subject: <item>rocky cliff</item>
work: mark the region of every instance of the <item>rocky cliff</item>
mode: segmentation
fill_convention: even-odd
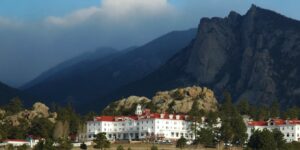
[[[13,126],[17,126],[20,124],[20,120],[25,121],[29,123],[34,119],[37,118],[46,118],[50,121],[54,123],[55,123],[57,117],[57,113],[53,112],[49,112],[49,106],[48,108],[45,104],[38,102],[36,102],[33,106],[31,110],[25,110],[21,111],[16,114],[6,116],[6,112],[5,111],[0,109],[0,118],[2,118],[0,122],[3,121],[10,122]]]
[[[247,99],[254,104],[268,104],[274,100],[279,100],[282,106],[299,105],[300,91],[300,79],[298,78],[300,74],[300,22],[286,17],[275,12],[258,7],[253,5],[245,15],[241,15],[235,12],[231,12],[226,18],[205,18],[201,19],[196,38],[189,46],[182,50],[174,56],[165,64],[148,76],[143,79],[127,85],[115,92],[120,95],[126,95],[134,93],[145,95],[150,95],[157,90],[162,90],[182,86],[195,85],[206,86],[212,89],[220,100],[225,90],[230,92],[235,100],[243,99]]]
[[[152,105],[158,113],[164,112],[168,112],[171,107],[175,113],[188,113],[191,109],[194,102],[199,102],[195,104],[197,104],[198,109],[206,111],[216,111],[218,103],[216,99],[212,90],[205,88],[207,87],[200,88],[202,87],[192,86],[194,87],[179,88],[168,91],[163,91],[157,92],[151,100],[145,97],[131,96],[127,98],[122,99],[112,103],[104,109],[104,112],[110,112],[107,110],[112,110],[124,112],[122,111],[127,110],[131,110],[131,113],[134,113],[135,108],[137,104],[141,104],[144,107],[148,107],[146,106]]]

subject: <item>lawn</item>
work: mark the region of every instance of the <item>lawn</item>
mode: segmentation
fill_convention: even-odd
[[[132,150],[151,150],[151,148],[152,144],[148,144],[142,143],[140,144],[111,144],[111,148],[105,149],[108,150],[116,150],[116,149],[118,145],[122,145],[123,146],[125,150],[127,150],[129,146]],[[157,146],[159,150],[180,150],[180,149],[175,147],[175,145],[168,145],[159,144],[155,145]],[[183,150],[218,150],[215,148],[204,148],[198,147],[198,148],[194,146],[188,146]],[[236,148],[231,148],[231,150],[240,150],[242,149]],[[88,150],[95,150],[91,147],[89,147]],[[78,148],[74,148],[74,150],[81,150]]]

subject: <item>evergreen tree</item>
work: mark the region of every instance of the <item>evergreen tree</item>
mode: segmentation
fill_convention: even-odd
[[[284,118],[289,119],[298,119],[300,113],[300,109],[298,107],[294,106],[294,107],[287,109],[285,113],[284,114]]]
[[[261,137],[260,139],[263,144],[261,148],[263,150],[271,150],[276,149],[276,143],[273,135],[272,132],[266,129],[264,129],[261,133]]]
[[[57,149],[53,146],[54,142],[52,140],[48,139],[47,138],[44,142],[44,140],[40,140],[34,147],[33,150],[55,150]]]
[[[247,128],[244,122],[242,117],[241,116],[236,110],[237,109],[233,109],[232,114],[231,124],[234,134],[233,140],[232,142],[236,145],[242,146],[245,142],[246,141],[248,136],[246,132],[247,130]]]
[[[248,101],[249,100],[243,99],[239,101],[237,105],[237,108],[240,114],[243,115],[250,115],[250,105]]]
[[[284,136],[283,134],[280,130],[276,129],[275,129],[272,131],[273,135],[274,138],[276,143],[276,148],[277,146],[278,150],[287,150],[286,139],[285,141]]]
[[[176,144],[176,148],[178,148],[182,149],[186,146],[187,142],[186,144],[187,140],[182,136],[181,138],[177,140]]]
[[[222,139],[225,143],[229,143],[237,145],[242,146],[247,138],[246,129],[247,131],[247,129],[244,122],[242,117],[238,112],[236,108],[236,107],[233,106],[232,101],[231,95],[227,92],[225,92],[224,95],[224,102],[222,106],[220,111],[222,123],[220,131],[221,137],[221,141]]]
[[[197,135],[200,135],[195,139],[194,144],[201,144],[207,147],[215,147],[216,145],[215,135],[212,129],[208,128],[202,128],[198,131]]]
[[[270,109],[265,106],[260,106],[257,111],[256,113],[255,120],[266,120],[270,118],[270,114],[269,116],[270,113],[269,110]]]
[[[257,130],[252,134],[248,143],[248,147],[253,149],[262,150],[276,150],[277,148],[273,133],[267,129],[265,129],[261,131]]]
[[[4,108],[7,114],[8,115],[12,115],[17,113],[23,110],[24,108],[23,109],[23,104],[20,98],[18,97],[14,97],[16,98],[11,99],[8,105],[7,104]]]
[[[270,108],[270,117],[275,118],[279,117],[280,115],[280,108],[279,104],[277,100],[274,100],[271,105]]]
[[[53,123],[46,118],[36,118],[32,121],[31,125],[32,124],[29,130],[29,134],[32,135],[39,137],[46,138],[48,138],[52,136],[53,128]]]
[[[102,150],[105,148],[109,148],[110,147],[110,143],[107,139],[105,133],[100,133],[96,135],[96,140],[95,138],[94,142],[96,145],[95,144],[94,148],[98,148]]]

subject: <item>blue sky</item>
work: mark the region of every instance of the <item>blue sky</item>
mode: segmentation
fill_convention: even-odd
[[[82,8],[98,5],[100,4],[99,0],[0,0],[0,15],[6,17],[22,19],[30,19],[28,20],[37,19],[41,19],[50,15],[60,16]]]
[[[0,16],[11,18],[28,20],[32,20],[41,19],[50,15],[53,16],[62,16],[72,12],[79,9],[94,6],[99,6],[101,0],[0,0]],[[231,9],[238,9],[246,5],[242,4],[249,4],[254,3],[260,6],[268,8],[282,12],[282,13],[290,15],[296,18],[300,18],[300,14],[298,11],[298,6],[300,6],[300,1],[296,0],[290,0],[286,1],[278,0],[237,0],[234,5],[231,0],[222,0],[224,1],[216,0],[208,0],[206,1],[202,0],[198,0],[197,4],[202,4],[204,6],[208,5],[209,3],[215,5],[230,5],[235,6]],[[178,8],[182,7],[186,8],[187,7],[194,7],[191,5],[189,5],[190,1],[196,1],[194,0],[170,0],[168,1]]]
[[[123,49],[132,46],[142,45],[164,34],[174,30],[184,30],[197,27],[202,17],[224,17],[232,10],[237,12],[243,14],[250,8],[251,4],[255,4],[263,8],[270,9],[294,19],[300,20],[300,0],[196,0],[0,0],[0,81],[4,82],[10,85],[17,87],[27,82],[37,76],[44,71],[68,59],[86,52],[94,50],[97,48],[111,46],[118,49]]]

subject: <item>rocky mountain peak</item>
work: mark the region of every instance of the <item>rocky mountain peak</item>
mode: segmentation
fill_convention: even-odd
[[[147,87],[136,94],[143,94],[143,91],[154,91],[154,88],[162,89],[182,86],[195,85],[206,86],[213,89],[218,98],[222,96],[224,90],[229,91],[235,100],[246,99],[255,104],[268,104],[277,99],[284,106],[300,104],[298,100],[300,97],[300,79],[296,78],[300,75],[300,22],[286,17],[275,12],[252,5],[248,12],[242,16],[232,11],[226,18],[203,18],[200,23],[197,36],[192,43],[172,58],[160,69],[153,73],[145,79],[133,84],[136,87]],[[131,85],[125,87],[130,89]],[[149,84],[158,86],[148,86]]]

